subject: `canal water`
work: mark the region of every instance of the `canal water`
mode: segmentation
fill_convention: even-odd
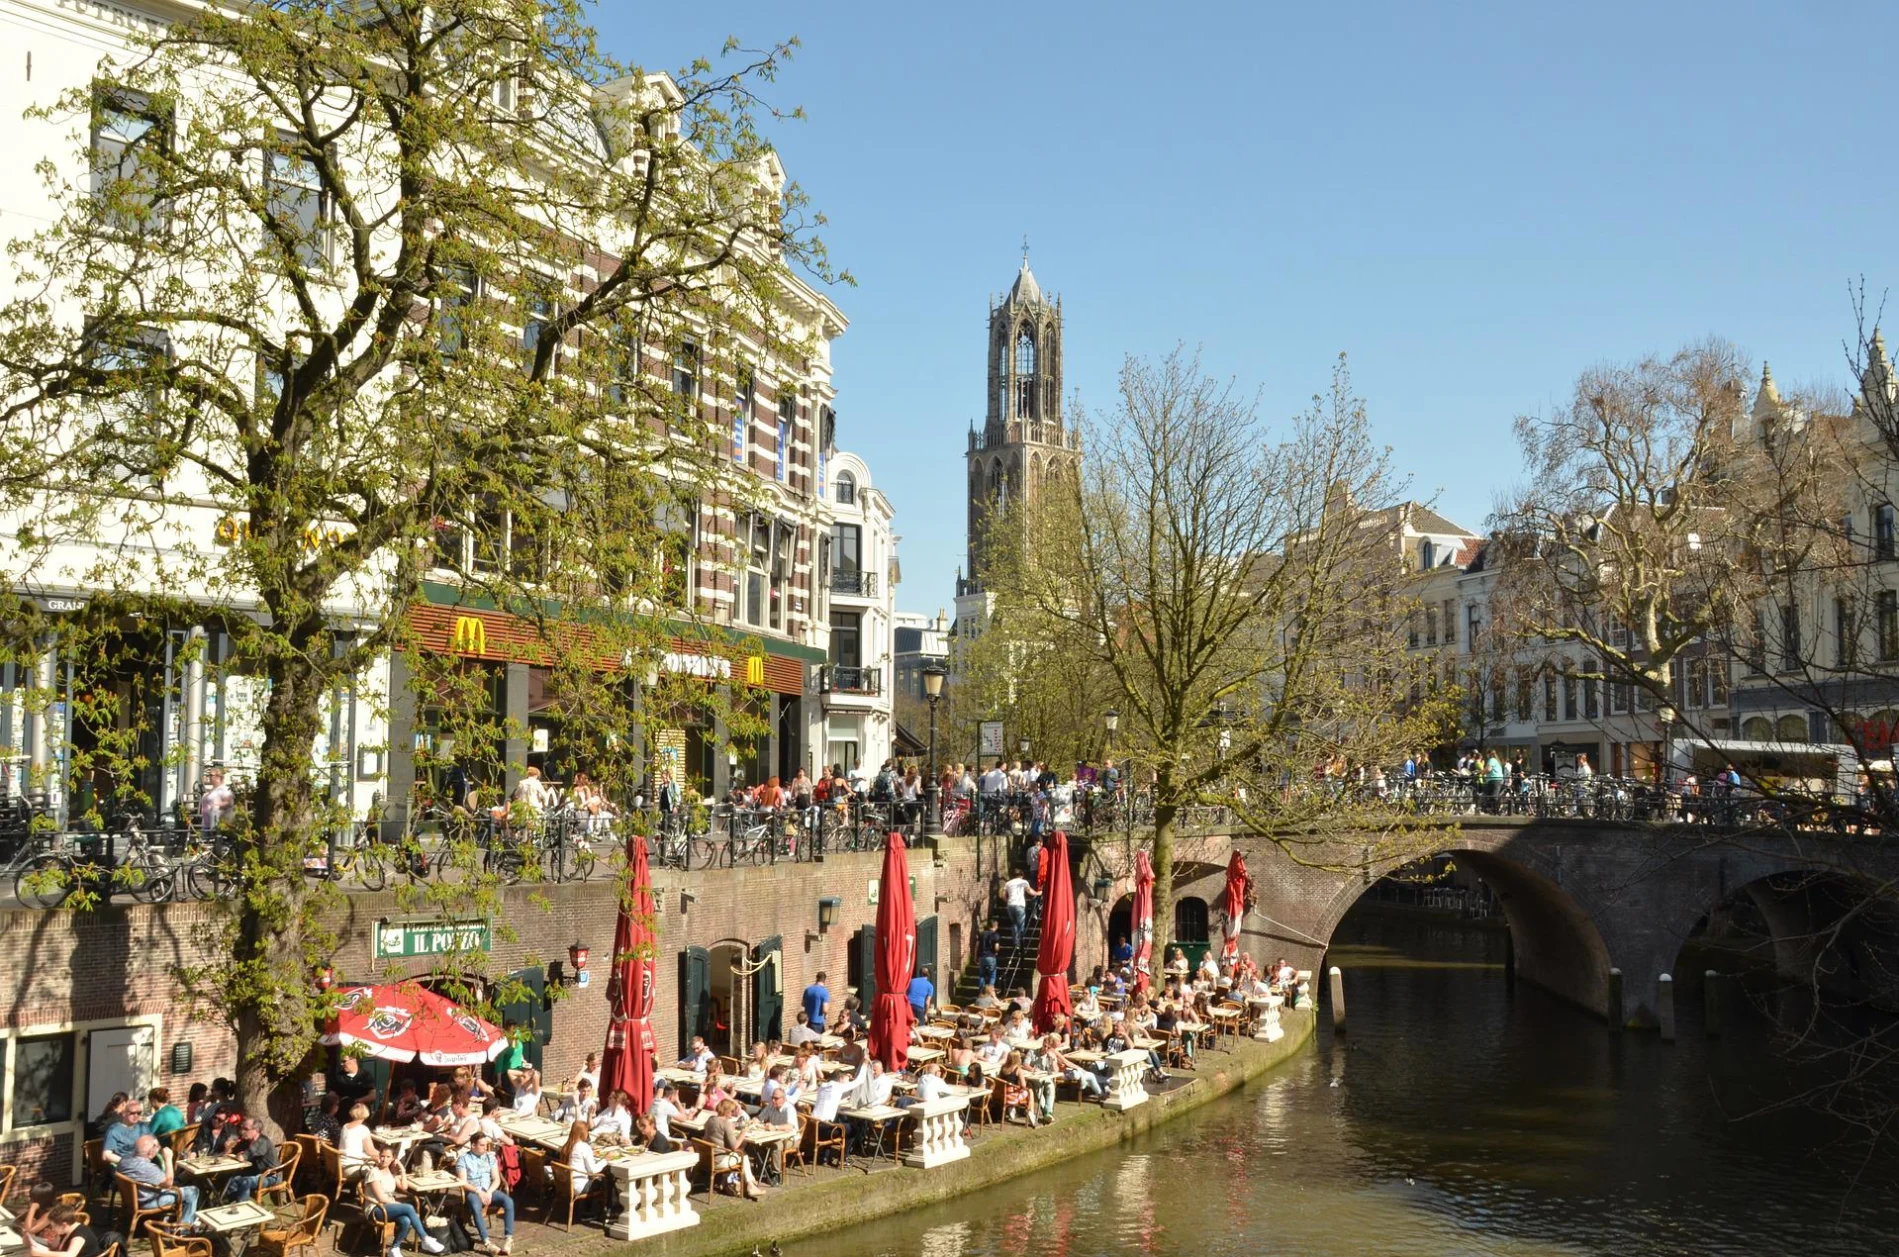
[[[1609,1034],[1600,1022],[1528,986],[1505,984],[1502,934],[1354,913],[1330,956],[1347,973],[1348,1034],[1336,1038],[1323,1025],[1313,1046],[1271,1076],[1129,1144],[930,1208],[788,1246],[790,1257],[981,1257],[988,1254],[1121,1255],[1343,1255],[1768,1254],[1853,1257],[1899,1252],[1899,1158],[1868,1154],[1864,1141],[1807,1105],[1772,1108],[1812,1078],[1788,1067],[1761,1025],[1750,1021],[1710,1040],[1691,1019],[1672,1047],[1651,1034]]]

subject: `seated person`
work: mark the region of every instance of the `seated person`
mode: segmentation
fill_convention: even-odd
[[[1098,988],[1095,984],[1084,988],[1082,995],[1074,1004],[1074,1015],[1077,1020],[1085,1022],[1092,1021],[1101,1015],[1102,1009],[1098,999]]]
[[[279,1158],[275,1144],[264,1134],[257,1118],[248,1116],[240,1123],[237,1133],[227,1136],[223,1149],[226,1154],[244,1159],[249,1165],[246,1171],[231,1176],[224,1191],[224,1198],[233,1201],[251,1200],[260,1186],[269,1186],[275,1182]]]
[[[1105,1094],[1100,1079],[1091,1071],[1083,1068],[1065,1055],[1055,1037],[1051,1035],[1044,1037],[1042,1048],[1032,1063],[1032,1067],[1067,1079],[1076,1083],[1083,1095],[1099,1099]],[[1052,1102],[1053,1090],[1051,1086],[1050,1094]]]
[[[1002,1001],[997,997],[994,985],[984,985],[974,1004],[979,1009],[993,1009],[1002,1007]]]
[[[848,1103],[852,1108],[873,1108],[888,1104],[894,1089],[895,1078],[886,1072],[881,1061],[873,1057],[861,1069],[853,1081]]]
[[[715,1149],[739,1154],[737,1174],[747,1200],[760,1199],[761,1189],[753,1173],[750,1156],[746,1156],[741,1127],[743,1119],[737,1101],[727,1098],[706,1122],[704,1138]]]
[[[844,1041],[836,1056],[837,1061],[855,1071],[866,1059],[866,1049],[854,1028],[844,1030],[842,1037]]]
[[[716,1058],[701,1035],[693,1035],[688,1052],[677,1062],[677,1067],[703,1076]]]
[[[651,1152],[662,1153],[673,1151],[675,1146],[667,1133],[660,1130],[654,1115],[649,1112],[638,1116],[636,1123],[635,1146],[642,1147]]]
[[[918,1071],[914,1096],[900,1097],[895,1102],[898,1107],[906,1108],[947,1096],[947,1085],[941,1068],[936,1061],[925,1063]]]
[[[719,1105],[729,1097],[720,1065],[715,1060],[706,1071],[705,1080],[699,1091],[699,1096],[693,1110],[696,1113],[715,1113]]]
[[[400,1257],[400,1244],[405,1237],[413,1237],[425,1253],[438,1254],[444,1251],[444,1245],[427,1234],[422,1219],[415,1206],[398,1198],[408,1190],[407,1176],[396,1162],[393,1150],[385,1148],[377,1151],[377,1161],[365,1170],[362,1181],[364,1214],[371,1222],[395,1224],[396,1229],[394,1241],[388,1251],[391,1257]]]
[[[782,1085],[771,1084],[757,1115],[757,1120],[767,1127],[778,1130],[795,1130],[798,1124],[793,1101]]]
[[[744,1078],[755,1081],[763,1080],[769,1073],[771,1056],[764,1041],[760,1041],[753,1044],[745,1067]]]
[[[816,1044],[821,1037],[821,1033],[810,1026],[808,1016],[805,1012],[801,1011],[796,1015],[796,1021],[786,1035],[786,1043],[794,1047],[805,1044]]]
[[[136,1183],[140,1208],[166,1208],[176,1203],[182,1203],[179,1225],[188,1228],[195,1224],[199,1198],[198,1187],[188,1184],[180,1186],[175,1183],[171,1170],[162,1161],[159,1139],[147,1133],[138,1138],[130,1155],[121,1158],[116,1171]]]
[[[656,1085],[654,1100],[647,1114],[657,1131],[670,1143],[674,1138],[670,1124],[672,1118],[684,1115],[678,1103],[676,1089],[669,1081],[661,1080]],[[600,1134],[603,1128],[610,1125],[617,1129],[628,1116],[624,1107],[617,1104],[623,1093],[616,1091],[609,1098],[609,1107],[602,1110],[593,1125],[595,1135]],[[623,1131],[621,1137],[631,1144],[632,1136]],[[630,1119],[625,1126],[627,1131],[633,1130]]]
[[[822,1059],[810,1044],[801,1044],[795,1051],[794,1062],[791,1071],[802,1086],[815,1087],[822,1073]]]
[[[1028,1097],[1025,1109],[1028,1123],[1032,1128],[1040,1125],[1044,1119],[1040,1105],[1040,1098],[1024,1073],[1025,1067],[1023,1053],[1018,1050],[1012,1050],[996,1074],[1008,1088],[1018,1089]]]
[[[573,1087],[562,1099],[555,1112],[555,1120],[569,1123],[583,1121],[591,1123],[599,1107],[593,1093],[592,1082],[583,1076],[574,1083]]]
[[[416,1081],[412,1078],[405,1078],[399,1085],[397,1096],[392,1106],[391,1119],[392,1124],[398,1126],[414,1125],[426,1110],[425,1105],[418,1092]]]
[[[994,1075],[1006,1061],[1010,1051],[1009,1044],[1004,1040],[1003,1031],[999,1027],[991,1030],[987,1041],[976,1049],[975,1054],[987,1075]]]
[[[29,1192],[26,1206],[19,1223],[19,1232],[30,1240],[39,1237],[48,1229],[50,1212],[59,1202],[59,1191],[52,1183],[42,1180],[33,1184]]]
[[[514,1073],[515,1087],[512,1103],[512,1111],[518,1115],[531,1116],[538,1112],[542,1096],[540,1071],[531,1066],[525,1066]]]

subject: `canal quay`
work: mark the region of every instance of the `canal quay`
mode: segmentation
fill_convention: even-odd
[[[1819,1076],[1792,1063],[1762,1020],[1739,1016],[1708,1038],[1696,1012],[1671,1045],[1652,1033],[1611,1033],[1600,1019],[1506,974],[1507,934],[1494,926],[1368,906],[1343,922],[1329,958],[1349,975],[1349,1030],[1335,1036],[1324,1005],[1310,1044],[1232,1093],[1123,1143],[965,1196],[783,1247],[795,1257],[986,1257],[1008,1253],[1253,1255],[1259,1253],[1460,1257],[1464,1254],[1802,1254],[1806,1257],[1854,1257],[1888,1250],[1899,1229],[1899,1164],[1889,1151],[1869,1153],[1859,1133],[1796,1099]]]

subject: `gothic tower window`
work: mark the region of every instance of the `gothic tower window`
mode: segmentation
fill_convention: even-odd
[[[1019,418],[1033,418],[1035,413],[1036,342],[1033,333],[1028,326],[1024,324],[1018,335],[1015,348],[1015,415]]]

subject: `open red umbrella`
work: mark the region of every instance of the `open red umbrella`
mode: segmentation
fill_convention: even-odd
[[[1143,993],[1150,988],[1153,935],[1153,891],[1154,877],[1150,860],[1146,850],[1139,850],[1135,857],[1134,891],[1132,906],[1134,982],[1136,993]]]
[[[893,830],[887,835],[876,922],[875,997],[869,1025],[869,1052],[891,1072],[906,1066],[913,1016],[906,992],[912,976],[916,950],[915,918],[903,838]]]
[[[321,1040],[324,1044],[351,1046],[372,1057],[399,1062],[419,1061],[428,1066],[481,1065],[505,1052],[509,1040],[501,1030],[420,984],[407,980],[393,984],[356,986],[341,991],[335,1014]]]
[[[1038,1032],[1045,1033],[1051,1028],[1057,1015],[1073,1015],[1066,975],[1072,960],[1075,923],[1075,911],[1065,831],[1057,830],[1045,848],[1048,856],[1047,884],[1043,894],[1043,917],[1037,963],[1039,982],[1032,1014],[1033,1024]]]
[[[1224,907],[1225,917],[1222,952],[1223,959],[1236,958],[1239,952],[1239,939],[1250,883],[1243,854],[1236,850],[1230,858],[1227,874]]]
[[[651,1104],[655,1042],[650,1019],[654,1004],[656,937],[653,928],[655,908],[652,894],[646,840],[635,834],[628,843],[629,882],[618,914],[608,991],[609,1027],[602,1063],[599,1091],[602,1097],[619,1088],[630,1096],[636,1112],[644,1112]]]

